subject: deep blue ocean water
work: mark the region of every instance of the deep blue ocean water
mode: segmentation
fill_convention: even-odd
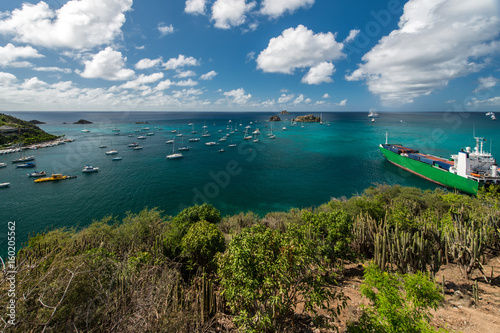
[[[26,152],[36,156],[37,170],[79,176],[75,179],[56,182],[36,183],[26,175],[32,169],[16,169],[10,161],[19,157],[19,153],[0,155],[0,161],[9,164],[0,170],[0,182],[11,182],[10,188],[0,189],[0,254],[5,254],[7,246],[7,221],[16,221],[17,245],[24,243],[30,234],[54,227],[83,227],[110,214],[120,219],[128,212],[136,213],[147,207],[158,207],[167,215],[175,215],[184,207],[205,202],[211,203],[225,215],[251,211],[263,215],[268,212],[321,205],[333,197],[352,196],[375,184],[383,183],[434,189],[436,185],[398,168],[386,161],[379,151],[378,144],[385,142],[385,133],[389,132],[389,143],[400,143],[439,156],[448,157],[466,146],[474,147],[473,132],[486,138],[485,149],[492,152],[494,156],[500,156],[500,134],[498,122],[492,121],[482,113],[382,113],[373,124],[365,113],[323,113],[324,124],[308,123],[291,127],[291,118],[304,113],[281,116],[282,122],[266,122],[273,113],[218,113],[196,112],[189,113],[113,112],[18,112],[10,114],[25,120],[36,119],[48,123],[39,127],[50,133],[75,139],[73,143]],[[164,142],[173,138],[172,130],[183,133],[184,144],[192,147],[180,160],[167,160],[166,155],[172,153],[172,146]],[[215,146],[206,146],[203,142],[219,140],[219,129],[225,134],[228,125],[238,128],[238,132],[230,135],[227,141]],[[257,144],[243,139],[243,131],[248,124],[253,132],[258,127],[262,133]],[[199,137],[205,123],[212,136],[197,142],[186,142],[189,137]],[[94,174],[82,174],[81,170],[86,163],[99,167],[100,171]],[[104,152],[116,148],[123,161],[112,161]],[[143,145],[143,150],[136,151],[126,146],[133,141]],[[91,125],[75,125],[71,123],[81,118],[92,121]],[[273,140],[266,138],[272,124],[277,139]],[[137,136],[149,132],[156,133],[144,140],[136,140]],[[198,134],[192,135],[189,123],[193,123]],[[120,129],[120,135],[113,135],[114,128]],[[226,147],[232,142],[238,145],[234,148]],[[99,149],[100,144],[106,144],[108,149]],[[80,131],[85,128],[91,131],[87,134]],[[176,148],[182,143],[176,137]],[[221,147],[226,151],[219,153]]]

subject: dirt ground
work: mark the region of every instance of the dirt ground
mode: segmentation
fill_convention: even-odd
[[[443,265],[435,278],[441,283],[443,276],[445,280],[445,302],[439,310],[430,312],[433,316],[432,324],[436,327],[445,328],[453,332],[474,333],[500,333],[500,256],[488,258],[484,267],[487,279],[491,282],[486,282],[484,277],[477,269],[469,281],[456,264]],[[343,311],[340,317],[340,332],[344,332],[346,322],[356,320],[361,313],[361,304],[368,304],[367,300],[361,296],[359,289],[363,279],[363,265],[359,264],[346,265],[345,277],[341,286],[344,292],[350,299],[348,307]],[[475,304],[472,291],[477,279],[479,294],[479,302]]]

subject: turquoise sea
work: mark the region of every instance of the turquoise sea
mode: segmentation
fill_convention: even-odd
[[[467,146],[474,147],[473,132],[487,139],[484,148],[500,157],[500,134],[498,122],[492,121],[483,113],[434,112],[430,113],[383,113],[372,123],[365,113],[323,113],[324,124],[308,123],[291,126],[291,118],[304,113],[281,116],[282,122],[266,122],[273,113],[218,113],[196,112],[184,113],[134,112],[17,112],[10,114],[25,120],[36,119],[48,123],[39,126],[47,132],[72,138],[74,142],[55,147],[26,151],[30,155],[35,155],[37,166],[35,170],[79,176],[75,179],[56,182],[36,183],[26,175],[34,169],[16,169],[10,161],[20,157],[20,153],[0,155],[0,162],[6,162],[8,167],[0,169],[0,182],[11,182],[10,188],[0,189],[0,254],[5,254],[7,246],[7,221],[16,221],[16,239],[18,246],[28,239],[28,235],[55,227],[83,227],[110,214],[120,219],[128,212],[136,213],[147,207],[159,207],[165,214],[174,215],[187,206],[209,202],[221,211],[223,215],[251,211],[263,215],[268,212],[321,205],[334,197],[350,197],[375,184],[383,183],[434,189],[436,185],[398,168],[387,162],[379,152],[378,145],[384,142],[387,131],[390,143],[399,143],[436,155],[446,157]],[[184,144],[192,147],[180,160],[167,160],[166,155],[172,153],[172,146],[164,142],[174,138],[173,130],[183,134]],[[258,144],[242,138],[245,126],[251,126],[251,132],[259,127],[261,133]],[[228,126],[239,130],[215,146],[205,146],[206,141],[218,141]],[[190,137],[200,137],[204,124],[212,135],[208,138],[202,138],[200,142],[187,142]],[[99,167],[99,173],[82,174],[81,170],[86,163]],[[81,118],[94,122],[88,126],[71,124]],[[136,141],[144,148],[138,151],[126,146]],[[107,156],[104,152],[111,149],[119,150],[119,155]],[[272,125],[276,140],[266,138]],[[154,132],[144,140],[138,140],[136,136]],[[114,156],[122,156],[122,161],[111,161]],[[191,122],[198,134],[192,135]],[[114,128],[120,129],[120,135],[114,135]],[[176,136],[176,148],[182,143]],[[233,148],[227,147],[231,142],[238,145]],[[107,149],[98,148],[102,144],[107,144]],[[88,128],[88,133],[80,132]],[[223,147],[226,152],[218,152]]]

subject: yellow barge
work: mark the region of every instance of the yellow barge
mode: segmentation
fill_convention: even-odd
[[[59,174],[53,174],[49,177],[40,178],[33,181],[36,182],[34,183],[41,182],[53,181],[62,180],[76,178],[76,176],[70,176]]]

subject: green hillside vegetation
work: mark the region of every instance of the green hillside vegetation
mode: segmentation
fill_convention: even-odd
[[[156,209],[146,209],[137,214],[128,214],[121,222],[108,217],[80,230],[56,229],[32,236],[18,255],[16,325],[4,327],[13,332],[84,332],[312,332],[311,327],[329,331],[336,330],[338,313],[350,303],[340,288],[345,263],[361,260],[366,263],[362,293],[370,302],[358,320],[348,323],[347,332],[446,332],[430,326],[430,310],[439,307],[442,301],[442,288],[433,277],[441,265],[450,262],[457,263],[467,276],[483,268],[486,254],[500,251],[500,195],[492,192],[481,192],[477,198],[438,190],[428,191],[397,186],[380,186],[367,189],[363,194],[347,199],[336,199],[315,208],[275,212],[260,217],[250,212],[224,217],[209,204],[187,208],[173,218]],[[6,309],[8,284],[3,275],[0,306]]]
[[[34,124],[6,114],[0,114],[0,127],[5,126],[18,129],[15,131],[0,131],[0,145],[16,144],[27,145],[49,141],[56,139],[58,136],[47,133]]]

